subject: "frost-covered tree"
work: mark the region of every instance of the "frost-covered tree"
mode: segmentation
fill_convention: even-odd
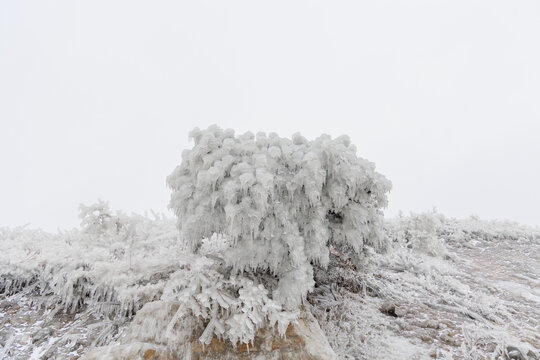
[[[278,280],[271,288],[273,300],[290,310],[297,308],[314,285],[313,266],[327,267],[329,260],[329,245],[349,249],[359,255],[366,244],[377,247],[385,242],[381,208],[386,206],[390,182],[375,170],[374,164],[357,156],[355,147],[346,135],[333,139],[325,134],[310,142],[297,133],[290,139],[280,137],[274,133],[253,135],[249,132],[236,137],[233,130],[223,130],[215,125],[205,130],[194,129],[190,134],[195,144],[193,149],[182,152],[182,162],[166,180],[173,191],[169,207],[175,210],[182,239],[196,252],[202,240],[216,233],[224,234],[230,244],[224,253],[224,261],[235,273],[244,271],[271,273]]]
[[[110,210],[108,202],[99,199],[97,203],[89,205],[79,204],[79,217],[81,220],[81,227],[85,233],[96,235],[102,235],[106,233],[111,233],[116,234],[120,232],[124,224],[123,223],[121,214],[117,213],[116,215]]]
[[[131,269],[131,257],[135,239],[134,233],[138,224],[144,220],[144,219],[137,215],[127,216],[119,211],[113,212],[109,207],[108,201],[98,200],[98,202],[90,205],[79,204],[79,217],[81,220],[81,228],[83,233],[89,236],[96,242],[108,247],[112,257],[116,259],[121,258],[127,252],[129,264]]]

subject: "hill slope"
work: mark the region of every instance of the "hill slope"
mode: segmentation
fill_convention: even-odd
[[[540,260],[540,230],[503,222],[488,222],[473,218],[462,220],[447,219],[437,214],[421,214],[386,221],[385,230],[393,245],[385,254],[367,250],[363,262],[354,264],[333,248],[329,269],[316,271],[316,290],[310,294],[305,306],[316,318],[336,354],[342,359],[409,359],[540,358]],[[208,239],[200,254],[205,260],[196,259],[179,246],[173,219],[131,216],[129,231],[97,234],[78,230],[54,235],[24,228],[4,229],[0,232],[0,325],[0,358],[76,358],[87,353],[90,348],[124,342],[134,315],[146,304],[157,303],[177,279],[189,275],[194,263],[203,261],[199,272],[204,273],[227,241],[219,236]],[[151,341],[157,341],[159,323],[155,327],[142,329]]]

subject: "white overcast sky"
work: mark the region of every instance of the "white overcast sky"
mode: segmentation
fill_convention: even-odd
[[[180,161],[181,150],[190,146],[187,135],[194,126],[205,127],[214,123],[240,132],[274,131],[286,137],[298,131],[310,139],[324,133],[336,136],[347,133],[358,148],[358,154],[376,163],[377,169],[394,183],[387,215],[433,209],[455,218],[476,214],[485,219],[509,219],[540,226],[540,2],[536,0],[364,1],[254,1],[0,1],[0,226],[15,226],[27,223],[49,230],[78,226],[77,204],[109,199],[111,207],[127,212],[166,211],[170,193],[165,184],[165,178]]]

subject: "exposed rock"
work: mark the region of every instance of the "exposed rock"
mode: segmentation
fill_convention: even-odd
[[[156,358],[157,354],[156,350],[151,348],[150,348],[146,350],[143,355],[144,360],[150,360]]]
[[[115,359],[133,359],[156,360],[180,360],[181,358],[173,352],[169,350],[165,347],[154,344],[139,342],[134,342],[130,344],[120,344],[95,348],[91,350],[81,358],[86,360]]]
[[[317,321],[308,311],[304,311],[295,325],[289,325],[284,338],[272,329],[259,329],[252,343],[235,346],[228,341],[213,338],[209,345],[203,344],[195,337],[185,344],[181,340],[174,344],[163,336],[166,326],[176,311],[176,305],[159,301],[147,304],[137,315],[128,329],[120,344],[96,348],[89,351],[83,358],[87,360],[100,359],[134,359],[157,360],[174,360],[181,359],[185,356],[193,360],[200,359],[264,359],[337,360],[337,356],[331,348]],[[154,329],[150,332],[144,330],[150,327]],[[155,332],[155,336],[148,335]]]
[[[383,313],[390,316],[397,317],[396,312],[395,314],[396,307],[394,303],[390,301],[385,301],[381,306],[379,310]]]
[[[507,354],[506,358],[510,360],[525,360],[525,358],[521,352],[517,347],[513,346],[507,346],[506,351],[507,349]]]
[[[50,328],[43,328],[45,329],[41,329],[32,335],[32,343],[35,344],[39,344],[49,339],[52,334],[53,334],[53,330]]]
[[[406,308],[402,306],[396,306],[395,310],[395,314],[397,317],[401,317],[405,316],[408,312],[407,308]]]
[[[439,324],[437,320],[431,319],[425,319],[427,320],[420,321],[414,324],[422,328],[431,329],[437,329],[439,328]]]
[[[309,312],[304,312],[296,325],[289,325],[284,338],[272,330],[262,329],[258,331],[252,344],[249,345],[243,344],[235,348],[228,342],[222,341],[214,338],[210,344],[203,346],[197,339],[191,343],[192,359],[307,359],[320,360],[337,359],[336,355],[333,351],[314,317]]]

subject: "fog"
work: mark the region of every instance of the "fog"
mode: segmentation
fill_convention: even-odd
[[[376,163],[377,169],[393,182],[386,216],[394,216],[400,211],[423,211],[435,208],[446,216],[465,217],[474,214],[486,219],[507,219],[540,226],[540,41],[540,3],[536,1],[278,1],[205,1],[189,2],[95,1],[87,2],[61,1],[0,2],[0,226],[16,226],[28,223],[51,231],[77,226],[77,204],[109,199],[111,207],[127,212],[166,211],[170,193],[164,179],[180,162],[181,150],[191,146],[187,133],[195,126],[202,128],[212,124],[242,132],[273,131],[287,137],[298,131],[310,139],[324,133],[336,136],[347,133],[358,148],[358,155]]]

